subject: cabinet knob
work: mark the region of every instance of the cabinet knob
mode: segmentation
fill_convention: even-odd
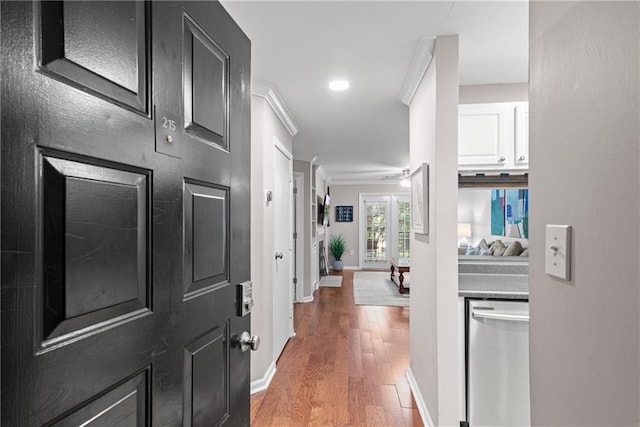
[[[526,159],[524,155],[521,156],[517,159],[520,161],[525,161],[525,159]]]
[[[499,159],[500,162],[504,162],[506,159],[507,158],[503,156],[502,155]]]

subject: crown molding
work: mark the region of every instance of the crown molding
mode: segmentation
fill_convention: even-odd
[[[400,186],[400,181],[387,180],[383,181],[379,180],[348,180],[342,179],[340,180],[336,180],[331,183],[334,185],[365,185],[386,186]],[[408,192],[408,187],[407,190]]]
[[[435,42],[435,39],[430,37],[426,37],[421,39],[415,51],[411,62],[406,74],[399,94],[399,98],[401,102],[408,106],[410,105],[415,94],[431,62],[433,57],[432,53]]]
[[[286,105],[282,99],[275,86],[269,83],[262,81],[254,81],[252,84],[252,94],[264,98],[270,106],[276,115],[281,121],[289,133],[293,137],[297,134],[299,129]]]
[[[310,163],[314,163],[317,158],[317,156],[313,156],[302,154],[295,154],[294,152],[294,160],[305,161]]]

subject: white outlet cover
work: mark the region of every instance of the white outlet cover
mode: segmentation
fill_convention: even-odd
[[[552,276],[567,280],[571,280],[571,264],[570,266],[571,250],[570,244],[571,238],[571,226],[567,225],[546,225],[545,253],[545,272]]]

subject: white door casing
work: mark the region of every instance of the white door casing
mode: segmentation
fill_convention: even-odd
[[[297,190],[297,194],[294,198],[295,202],[294,223],[294,229],[297,236],[294,247],[294,262],[295,260],[294,277],[296,280],[294,301],[299,302],[304,302],[304,281],[305,277],[304,262],[304,255],[306,249],[304,235],[304,207],[305,199],[304,177],[302,173],[298,172],[294,172],[294,186]]]
[[[292,228],[293,210],[292,155],[278,139],[274,137],[274,188],[273,193],[274,225],[274,249],[270,257],[274,267],[273,294],[273,317],[274,361],[278,358],[288,340],[293,334],[293,293],[292,272],[293,264],[292,257],[293,251]]]

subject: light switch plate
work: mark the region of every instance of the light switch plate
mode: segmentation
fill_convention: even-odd
[[[571,268],[570,264],[571,250],[570,244],[571,236],[571,226],[565,225],[546,225],[546,232],[545,259],[545,272],[550,275],[556,277],[566,280],[570,280],[571,276]]]

